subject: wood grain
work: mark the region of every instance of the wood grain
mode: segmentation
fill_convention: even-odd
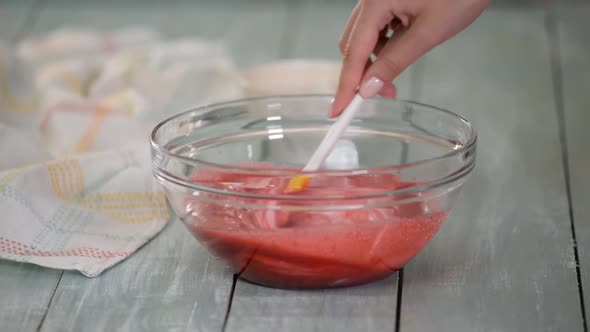
[[[2,331],[32,331],[38,328],[50,304],[51,299],[62,272],[58,270],[53,270],[40,267],[29,264],[4,261],[0,260],[0,304],[0,324]]]
[[[62,271],[47,269],[33,265],[0,260],[0,326],[2,331],[31,331],[37,329],[45,314]],[[27,16],[32,7],[33,1],[1,1],[0,6],[0,39],[6,42],[14,42],[20,32],[25,28]]]
[[[97,331],[112,330],[149,331],[178,330],[219,331],[223,327],[234,275],[220,262],[215,260],[200,246],[179,221],[175,220],[165,231],[134,255],[97,278],[89,279],[75,273],[66,272],[61,280],[41,330]],[[144,7],[137,2],[106,3],[59,1],[43,10],[33,32],[37,34],[65,25],[82,25],[100,28],[114,28],[136,24],[147,24],[172,37],[193,36],[209,39],[224,39],[242,66],[253,64],[278,56],[284,10],[283,3],[261,1],[254,6],[236,2],[179,2],[171,6],[157,1]]]
[[[0,1],[0,40],[9,42],[13,42],[28,27],[25,26],[29,23],[27,20],[35,2],[35,0],[23,0],[21,1]]]
[[[276,58],[279,53],[278,45],[283,34],[286,11],[282,1],[260,0],[247,2],[241,1],[211,1],[205,0],[193,1],[185,0],[172,2],[127,0],[102,2],[66,0],[60,0],[50,4],[42,11],[33,31],[33,35],[43,34],[50,30],[65,26],[71,26],[101,29],[114,29],[136,25],[151,27],[162,33],[164,38],[202,38],[223,41],[227,44],[235,61],[242,67],[263,63]]]
[[[356,3],[354,0],[345,0],[337,2],[331,1],[299,1],[294,13],[291,16],[291,39],[284,42],[289,45],[286,56],[296,58],[323,58],[339,60],[341,56],[338,48],[338,44],[342,32],[350,14]]]
[[[174,220],[159,236],[125,261],[109,270],[99,277],[90,279],[74,272],[64,273],[42,327],[41,331],[107,331],[111,330],[148,331],[178,330],[219,331],[223,323],[232,283],[232,274],[219,262],[210,257],[178,220]]]
[[[326,0],[306,0],[300,2],[296,7],[294,4],[294,10],[290,24],[290,32],[288,35],[291,41],[283,57],[294,58],[327,59],[337,61],[341,61],[341,56],[338,46],[342,32],[353,9],[357,1],[351,0],[338,1]],[[412,69],[416,66],[412,66],[402,73],[394,82],[398,89],[398,96],[401,98],[410,98],[410,80]]]
[[[266,288],[239,280],[235,291],[227,327],[227,331],[378,331],[392,331],[395,323],[395,307],[397,289],[396,276],[379,282],[357,287],[329,290],[307,291],[291,291]]]
[[[392,331],[395,327],[397,292],[397,273],[386,280],[377,283],[351,288],[316,291],[290,291],[274,289],[257,286],[245,281],[238,280],[233,299],[226,331]],[[351,1],[340,2],[330,1],[308,1],[296,7],[290,14],[296,17],[290,19],[298,22],[290,36],[294,43],[287,48],[292,52],[283,55],[288,58],[339,59],[338,43],[339,35],[353,6]],[[400,92],[400,97],[405,98],[409,97],[411,71],[407,71],[397,82]]]
[[[590,29],[590,3],[587,1],[583,4],[565,6],[560,2],[556,12],[557,26],[556,45],[559,49],[559,60],[558,64],[563,73],[562,78],[563,105],[566,144],[568,155],[569,177],[571,189],[572,210],[576,232],[582,283],[584,294],[586,317],[590,317],[590,209],[590,177],[588,173],[590,169],[590,150],[587,145],[590,140],[590,132],[588,128],[590,121],[590,95],[588,91],[590,84],[590,37],[588,33]]]
[[[470,119],[479,132],[479,151],[477,168],[467,185],[451,218],[423,253],[406,266],[401,311],[401,331],[582,331],[582,323],[564,177],[564,173],[550,69],[548,41],[545,29],[543,11],[531,8],[524,10],[490,10],[465,32],[426,57],[421,100],[456,111]]]
[[[471,119],[480,133],[478,164],[452,216],[433,242],[405,268],[401,313],[401,331],[582,331],[582,321],[562,158],[549,58],[549,44],[542,10],[514,10],[504,4],[488,12],[467,31],[437,49],[399,78],[400,95],[454,110]],[[224,265],[210,257],[185,229],[177,219],[165,231],[130,258],[93,280],[67,271],[55,289],[62,272],[24,264],[0,261],[0,331],[29,331],[41,326],[41,331],[166,330],[221,331],[232,288],[232,274]],[[102,2],[59,0],[48,2],[33,29],[35,36],[66,23],[108,28],[139,24],[153,25],[171,37],[193,35],[226,40],[234,56],[242,67],[284,58],[298,57],[338,59],[337,40],[354,1],[307,1],[293,4],[264,0],[248,1],[180,1],[173,3],[131,0]],[[318,291],[288,291],[265,288],[241,281],[237,282],[227,325],[229,331],[295,330],[312,331],[393,331],[396,321],[397,275],[386,280],[354,288]],[[561,66],[563,70],[563,98],[572,202],[586,303],[590,301],[590,230],[585,221],[589,218],[590,183],[584,173],[590,166],[584,125],[590,123],[587,88],[590,75],[588,27],[588,4],[560,8],[557,12]],[[27,10],[13,2],[0,2],[0,38],[12,38],[19,34]]]

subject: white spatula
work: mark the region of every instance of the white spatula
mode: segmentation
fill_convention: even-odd
[[[314,172],[318,170],[329,155],[340,138],[352,120],[359,109],[364,99],[357,93],[349,104],[331,127],[305,166],[302,170],[304,172]],[[303,174],[294,177],[290,180],[287,191],[291,192],[298,191],[305,189],[312,178],[308,175]]]

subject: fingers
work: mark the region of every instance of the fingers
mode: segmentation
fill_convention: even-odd
[[[387,27],[380,32],[379,37],[375,46],[372,53],[376,56],[379,54],[389,40],[389,37],[387,37],[387,34],[389,30]]]
[[[402,73],[406,68],[429,50],[432,46],[424,36],[423,31],[424,27],[419,24],[414,24],[411,28],[404,32],[398,37],[391,38],[379,54],[376,60],[367,70],[364,74],[362,81],[364,82],[374,77],[378,78],[384,82],[390,82]],[[361,89],[360,93],[363,98],[370,98],[374,96],[373,91]]]
[[[382,87],[379,93],[382,97],[391,98],[395,98],[397,95],[397,90],[395,86],[392,82],[388,81],[385,81],[384,84],[383,89]]]
[[[339,42],[339,48],[342,54],[344,54],[349,44],[350,34],[357,20],[359,11],[360,11],[360,2],[353,10],[347,22],[344,30]]]
[[[352,99],[358,88],[362,98],[370,98],[378,94],[391,97],[396,95],[395,87],[391,82],[411,64],[440,43],[448,39],[463,29],[478,16],[490,0],[473,0],[457,1],[457,8],[450,8],[446,2],[407,2],[404,6],[401,2],[373,1],[360,1],[348,21],[339,46],[344,56],[338,87],[330,115],[337,116]],[[395,32],[392,38],[387,40],[387,27],[391,27]],[[377,57],[371,65],[371,52]]]
[[[345,49],[343,56],[343,63],[338,87],[335,99],[329,116],[333,117],[337,116],[352,99],[354,96],[362,76],[365,70],[365,65],[377,43],[380,30],[375,29],[375,25],[372,23],[373,19],[363,11],[363,6],[359,11],[357,21],[351,31],[350,36],[349,44]]]
[[[395,86],[394,86],[392,82],[384,82],[384,86],[381,89],[379,93],[381,96],[389,98],[395,98],[397,94],[397,90]],[[364,71],[366,71],[373,63],[374,62],[370,59],[366,62]],[[374,53],[378,53],[376,50]]]

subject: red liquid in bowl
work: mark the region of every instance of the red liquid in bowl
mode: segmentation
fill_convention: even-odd
[[[434,199],[384,207],[347,210],[313,210],[328,205],[368,204],[368,200],[349,202],[304,201],[296,203],[310,209],[303,211],[292,211],[265,209],[251,209],[239,205],[247,200],[243,198],[214,195],[215,203],[191,198],[185,203],[191,212],[182,219],[199,240],[211,253],[229,263],[239,274],[241,278],[263,285],[282,288],[316,288],[346,286],[365,283],[383,278],[400,268],[421,250],[436,233],[447,217],[447,212],[436,208],[437,203]],[[359,195],[397,189],[414,184],[398,181],[394,175],[379,175],[374,177],[338,177],[314,179],[305,191],[294,194],[328,196],[347,194]],[[200,171],[192,176],[195,182],[218,188],[230,188],[235,191],[272,195],[283,192],[289,180],[263,176],[212,173]],[[247,203],[264,204],[268,206],[280,206],[282,202],[273,200],[255,201],[248,199]]]

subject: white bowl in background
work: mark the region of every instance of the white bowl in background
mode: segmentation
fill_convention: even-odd
[[[315,94],[334,94],[337,88],[341,65],[340,61],[301,59],[294,59],[292,60],[284,60],[256,66],[245,71],[242,74],[244,92],[247,97],[254,97],[280,95]]]

